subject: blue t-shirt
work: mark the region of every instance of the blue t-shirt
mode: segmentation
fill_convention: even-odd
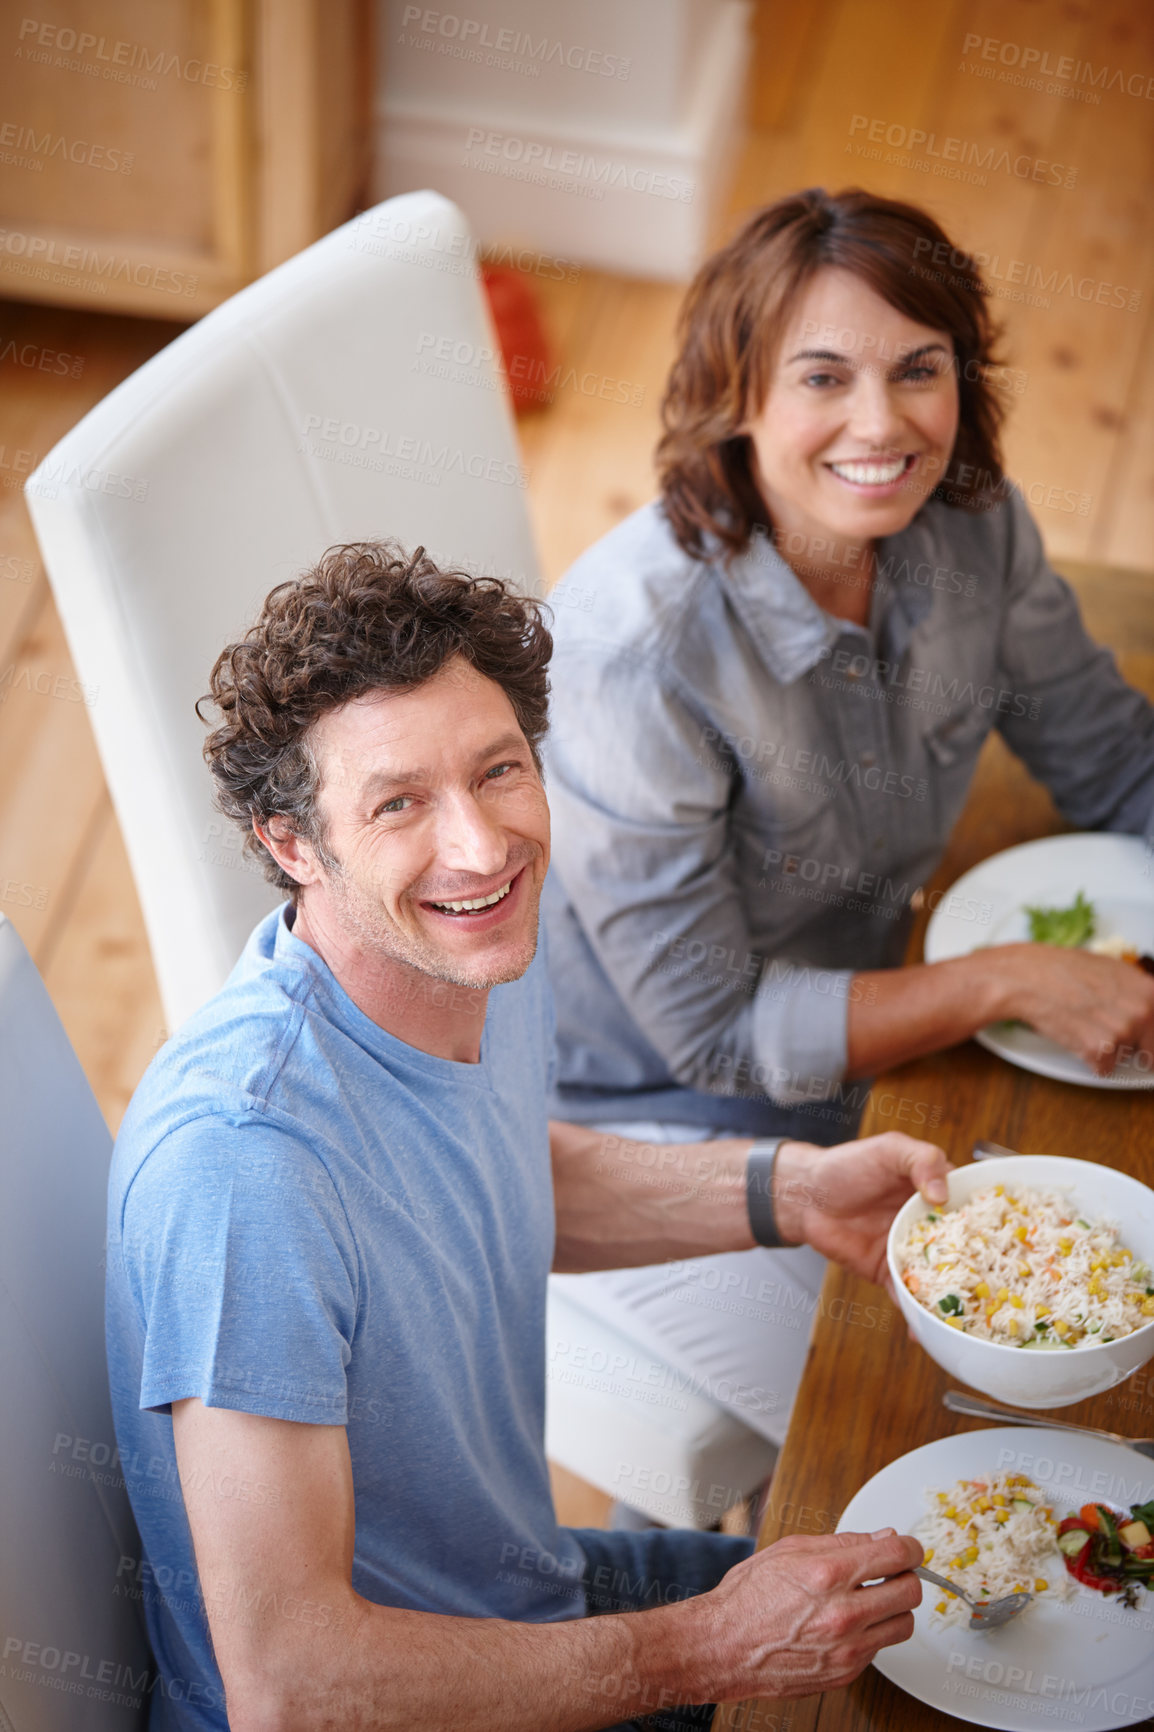
[[[452,1062],[415,1049],[379,1028],[354,1005],[316,953],[293,936],[282,908],[257,926],[227,986],[161,1050],[134,1097],[118,1138],[111,1175],[108,1244],[108,1353],[120,1459],[144,1544],[140,1568],[123,1570],[117,1589],[142,1597],[161,1676],[154,1698],[152,1728],[227,1728],[220,1674],[213,1657],[175,1461],[170,1402],[187,1397],[253,1414],[347,1427],[355,1494],[354,1589],[373,1602],[435,1613],[541,1621],[582,1615],[581,1549],[555,1519],[544,1452],[545,1298],[555,1230],[545,1106],[554,1021],[542,957],[520,979],[490,992],[479,1064]],[[220,1480],[218,1496],[258,1502],[276,1498],[277,1487]],[[326,1609],[303,1600],[284,1614],[323,1625]],[[539,1559],[536,1588],[519,1567],[526,1553]]]

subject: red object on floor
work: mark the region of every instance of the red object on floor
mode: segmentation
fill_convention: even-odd
[[[535,296],[530,281],[520,273],[507,268],[482,265],[482,280],[489,302],[503,358],[503,370],[515,411],[519,414],[549,406],[553,401],[556,382],[552,378],[552,356]]]

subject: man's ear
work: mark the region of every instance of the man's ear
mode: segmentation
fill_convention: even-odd
[[[253,820],[252,827],[254,833],[284,872],[301,886],[318,881],[323,875],[310,842],[294,831],[283,816],[273,815],[264,826]]]

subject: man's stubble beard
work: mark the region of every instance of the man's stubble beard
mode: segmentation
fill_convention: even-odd
[[[326,851],[323,857],[326,886],[340,924],[356,938],[363,952],[416,971],[434,982],[480,991],[511,982],[523,976],[536,954],[539,930],[539,901],[533,912],[532,930],[527,939],[523,961],[507,963],[498,973],[477,975],[423,940],[400,935],[395,925],[384,916],[378,903],[349,878],[340,862]]]

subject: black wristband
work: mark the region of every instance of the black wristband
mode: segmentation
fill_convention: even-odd
[[[773,1177],[775,1161],[784,1137],[774,1137],[756,1140],[749,1153],[746,1171],[746,1193],[749,1222],[754,1239],[759,1245],[771,1248],[787,1248],[787,1243],[779,1236],[773,1204]]]

